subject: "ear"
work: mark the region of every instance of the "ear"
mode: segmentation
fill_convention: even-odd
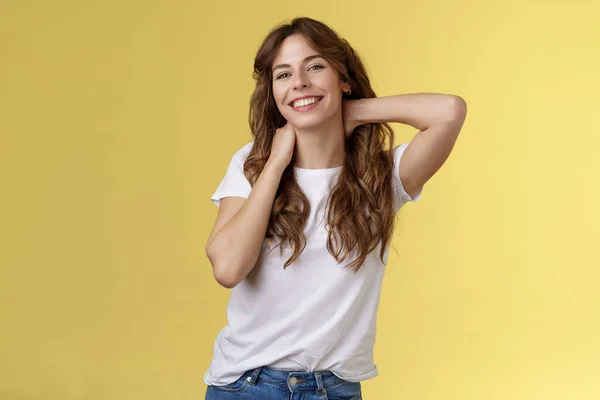
[[[342,92],[344,92],[344,93],[349,91],[350,89],[350,85],[348,83],[344,82],[342,82],[341,87]]]

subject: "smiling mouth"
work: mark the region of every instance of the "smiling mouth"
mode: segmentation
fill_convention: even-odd
[[[289,105],[293,108],[300,108],[312,105],[317,103],[323,98],[321,97],[316,96],[316,97],[307,98],[295,101]]]

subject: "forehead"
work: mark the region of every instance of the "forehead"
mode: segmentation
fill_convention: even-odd
[[[284,39],[278,50],[275,58],[273,62],[273,65],[284,63],[290,64],[299,63],[306,57],[315,54],[319,53],[311,47],[303,35],[299,34],[294,34]]]

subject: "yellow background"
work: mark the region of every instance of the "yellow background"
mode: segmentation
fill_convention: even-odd
[[[470,111],[458,142],[445,167],[426,185],[421,201],[402,209],[383,288],[375,353],[380,376],[363,383],[365,399],[458,400],[587,400],[600,398],[599,181],[600,6],[598,2],[492,1],[220,1],[3,1],[0,5],[0,113],[1,153],[0,400],[137,399],[201,399],[204,395],[203,376],[209,364],[215,336],[226,322],[225,306],[230,293],[215,282],[203,248],[218,210],[209,200],[234,152],[250,140],[247,116],[253,58],[262,39],[275,23],[303,14],[324,21],[349,40],[365,60],[378,96],[415,92],[454,93],[466,99]],[[396,144],[412,139],[415,129],[397,124]]]

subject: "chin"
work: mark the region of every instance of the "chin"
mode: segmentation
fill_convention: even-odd
[[[291,115],[287,120],[294,128],[306,130],[316,128],[330,120],[333,117],[331,116],[321,114],[319,115],[305,115],[307,116]]]
[[[307,120],[309,119],[305,120],[300,120],[302,121],[294,120],[290,121],[290,122],[292,126],[293,127],[297,129],[301,129],[305,130],[315,128],[322,124],[324,120],[320,119],[315,119]]]

